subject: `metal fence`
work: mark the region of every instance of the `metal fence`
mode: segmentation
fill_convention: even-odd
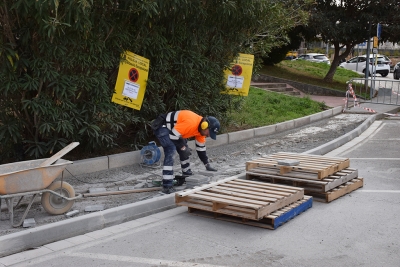
[[[353,103],[353,106],[358,106],[362,103],[376,103],[390,105],[400,105],[400,80],[393,80],[377,79],[373,77],[368,79],[362,78],[354,78],[347,82],[347,87],[345,105],[344,109],[348,109],[349,103]]]

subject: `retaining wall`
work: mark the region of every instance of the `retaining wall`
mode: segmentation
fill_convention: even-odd
[[[297,89],[307,94],[312,95],[336,96],[341,97],[345,97],[345,92],[340,91],[313,85],[298,82],[275,77],[262,74],[258,74],[253,76],[252,81],[257,82],[278,83],[284,83],[288,84]]]

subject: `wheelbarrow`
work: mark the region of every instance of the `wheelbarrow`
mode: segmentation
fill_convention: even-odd
[[[61,159],[60,158],[78,145],[78,142],[74,142],[64,148],[50,158],[19,162],[0,165],[0,208],[4,198],[10,217],[10,222],[13,227],[17,227],[21,226],[33,203],[36,196],[41,194],[41,203],[43,207],[49,214],[56,215],[62,214],[70,210],[73,205],[75,200],[83,196],[80,194],[76,194],[72,186],[63,180],[54,182],[54,181],[68,165],[74,162]],[[14,224],[14,210],[21,202],[25,196],[32,196],[22,218],[18,223]],[[20,198],[16,205],[14,207],[14,199]]]

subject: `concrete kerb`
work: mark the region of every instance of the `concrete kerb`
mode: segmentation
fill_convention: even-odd
[[[67,166],[66,170],[64,170],[62,174],[64,179],[65,178],[71,177],[71,175],[77,175],[94,172],[101,171],[103,171],[109,169],[109,160],[108,156],[101,156],[103,157],[99,157],[82,160],[74,161],[72,165]]]
[[[174,197],[174,195],[164,195],[159,197],[110,209],[89,214],[45,225],[0,237],[0,257],[2,257],[47,244],[68,238],[84,234],[122,223],[140,218],[166,210],[176,207]]]
[[[228,143],[233,143],[250,139],[254,138],[254,129],[248,129],[246,130],[238,131],[236,132],[228,133]]]
[[[115,225],[140,218],[176,207],[174,195],[165,195],[158,197],[127,205],[93,213],[38,227],[0,237],[0,257],[6,256],[12,254],[60,240],[98,230]],[[125,163],[131,164],[140,163],[140,159],[136,162],[131,162],[139,159],[137,150],[135,152],[83,160],[78,161],[72,164],[70,172],[75,175],[84,173],[88,173],[88,170],[93,171],[104,170],[104,166],[110,167],[109,159],[111,158],[111,166],[121,166]],[[341,107],[333,109],[302,118],[286,123],[281,123],[280,126],[274,125],[247,130],[238,132],[244,132],[243,136],[247,136],[247,138],[252,138],[275,133],[277,129],[286,130],[293,128],[297,125],[305,123],[301,120],[313,122],[323,118],[341,113]],[[237,141],[242,137],[229,138],[229,134],[218,135],[217,140],[211,140],[206,146],[214,146],[226,144]],[[368,120],[361,125],[364,131],[372,122]],[[245,178],[245,173],[237,176],[240,180]],[[193,147],[195,142],[190,141],[188,146]],[[116,163],[120,159],[122,163]],[[94,167],[89,168],[87,164]]]
[[[318,147],[305,152],[304,153],[306,154],[323,155],[343,145],[353,139],[357,137],[363,132],[375,121],[377,116],[375,115],[371,115],[373,116],[368,117],[362,124],[355,129],[344,135],[338,138]]]

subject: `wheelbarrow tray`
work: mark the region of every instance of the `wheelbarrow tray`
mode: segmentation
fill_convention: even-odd
[[[62,159],[58,159],[54,164],[42,167],[39,165],[48,159],[45,159],[17,162],[8,164],[0,165],[0,195],[14,194],[45,189],[61,174],[68,164],[72,164],[74,162]]]

